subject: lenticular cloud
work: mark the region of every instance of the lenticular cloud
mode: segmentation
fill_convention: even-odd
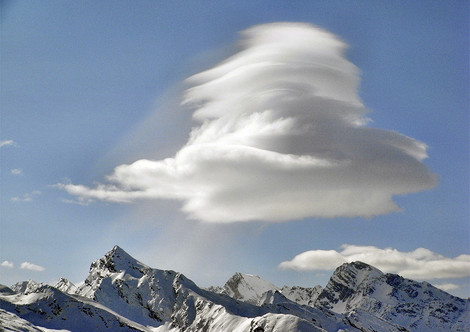
[[[242,33],[239,52],[212,68],[187,79],[191,87],[186,92],[183,102],[194,109],[193,117],[200,125],[192,130],[188,141],[173,157],[163,160],[139,160],[129,165],[119,165],[107,179],[109,184],[100,184],[93,188],[71,184],[59,184],[63,189],[85,201],[96,199],[119,202],[127,202],[139,199],[174,199],[182,201],[183,209],[191,218],[211,222],[225,222],[259,220],[270,221],[282,221],[311,217],[363,216],[369,217],[399,210],[391,197],[427,189],[435,185],[435,178],[421,162],[427,156],[425,144],[396,132],[368,127],[367,111],[358,96],[359,70],[343,56],[347,45],[333,34],[308,24],[292,23],[276,23],[252,27]]]

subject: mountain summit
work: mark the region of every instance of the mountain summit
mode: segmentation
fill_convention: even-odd
[[[316,286],[313,288],[308,288],[297,286],[290,287],[288,286],[284,286],[280,288],[258,276],[247,274],[237,272],[227,281],[223,287],[215,287],[210,290],[227,295],[235,299],[246,302],[259,305],[269,303],[273,304],[274,303],[284,302],[288,300],[295,302],[299,304],[312,306],[316,299],[322,290],[322,286]]]
[[[372,316],[391,322],[395,322],[412,331],[465,331],[470,325],[469,301],[455,297],[437,288],[426,282],[418,282],[393,274],[385,274],[373,267],[361,262],[355,262],[344,264],[335,270],[327,285],[317,298],[316,307],[327,309],[337,313],[349,315],[350,318],[358,322],[363,321],[365,316]]]
[[[263,279],[258,276],[250,275],[251,274],[236,273],[225,283],[223,291],[221,293],[225,294],[235,299],[254,304],[257,304],[264,293],[268,291],[277,289],[277,287],[271,283]]]
[[[202,289],[183,275],[174,271],[153,269],[135,259],[116,245],[101,258],[92,262],[88,276],[82,284],[75,285],[62,277],[55,287],[30,281],[18,283],[11,287],[0,286],[0,328],[9,331],[48,331],[55,329],[70,331],[134,331],[171,332],[184,331],[229,332],[357,331],[465,331],[470,324],[470,301],[455,297],[428,284],[406,279],[394,274],[385,274],[373,267],[361,262],[348,263],[337,268],[325,288],[318,286],[311,288],[285,286],[280,288],[257,276],[239,273],[231,277],[224,286],[208,290]]]

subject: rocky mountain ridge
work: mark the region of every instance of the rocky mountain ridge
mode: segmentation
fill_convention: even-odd
[[[261,332],[278,331],[465,331],[470,324],[470,301],[458,298],[444,292],[427,283],[421,283],[391,274],[385,274],[372,266],[359,262],[345,264],[336,269],[326,286],[310,288],[285,286],[280,288],[257,276],[237,273],[222,287],[203,289],[182,274],[174,271],[154,269],[136,260],[116,245],[112,250],[91,264],[89,275],[82,284],[75,285],[62,277],[55,287],[30,281],[18,283],[11,287],[0,286],[0,327],[7,331],[49,331],[53,330],[72,331],[218,331]]]
[[[269,303],[276,303],[280,301],[284,302],[287,299],[302,305],[306,305],[313,306],[316,299],[322,290],[322,287],[318,285],[312,288],[309,288],[297,286],[284,286],[280,288],[258,276],[240,273],[238,272],[233,275],[225,284],[223,287],[213,287],[209,289],[218,293],[227,295],[235,299],[246,302],[258,305]]]

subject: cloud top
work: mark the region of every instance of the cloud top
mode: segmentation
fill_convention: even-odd
[[[240,44],[240,51],[212,68],[189,78],[190,88],[186,91],[183,102],[194,110],[193,119],[199,123],[191,132],[188,142],[171,158],[160,160],[139,160],[129,165],[119,165],[107,179],[107,183],[91,187],[66,183],[57,185],[83,202],[98,200],[118,202],[130,202],[140,199],[176,199],[182,202],[184,210],[190,218],[211,222],[225,222],[258,220],[269,221],[282,221],[313,217],[369,217],[400,210],[392,200],[393,196],[416,192],[430,188],[436,184],[435,176],[421,163],[427,156],[425,144],[396,132],[368,127],[367,111],[358,95],[359,69],[343,56],[347,45],[333,34],[308,24],[298,23],[273,23],[253,27],[243,32]]]
[[[378,268],[384,272],[391,273],[395,273],[407,278],[426,280],[452,278],[461,278],[470,277],[470,255],[463,254],[453,258],[449,258],[424,248],[418,248],[409,252],[402,252],[392,248],[387,248],[383,249],[372,246],[358,246],[345,244],[341,246],[341,251],[329,250],[313,250],[304,252],[296,256],[291,260],[282,262],[278,267],[282,269],[290,269],[299,271],[332,270],[344,263],[349,263],[355,261],[361,261]],[[449,287],[449,285],[444,285],[441,287]]]

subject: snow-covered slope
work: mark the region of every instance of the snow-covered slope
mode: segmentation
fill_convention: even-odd
[[[288,286],[284,286],[280,288],[258,276],[240,273],[235,273],[225,284],[223,287],[212,287],[211,290],[223,294],[225,294],[235,299],[253,304],[276,303],[282,302],[286,299],[297,303],[303,305],[313,306],[316,299],[322,290],[322,286],[316,286],[313,288],[309,288],[297,286],[290,287]]]
[[[75,285],[67,279],[65,278],[60,278],[60,280],[56,283],[54,287],[61,291],[65,293],[73,294],[77,292],[77,286]]]
[[[235,273],[225,284],[221,293],[229,296],[235,299],[253,304],[257,304],[265,292],[278,289],[275,285],[263,279],[258,276],[247,274],[239,273]]]
[[[108,329],[115,331],[149,331],[145,327],[115,313],[107,308],[89,300],[73,296],[66,294],[51,286],[43,284],[29,283],[29,286],[24,289],[24,291],[16,293],[6,292],[0,294],[0,308],[12,313],[21,318],[28,321],[36,327],[41,326],[50,329],[62,329],[74,331],[98,331]]]
[[[310,288],[298,286],[293,286],[291,287],[287,286],[283,286],[280,292],[287,298],[299,304],[311,306],[314,306],[317,298],[324,288],[318,285],[316,287]]]
[[[1,331],[30,332],[43,332],[43,330],[36,326],[12,313],[2,309],[0,309],[0,323]]]
[[[173,332],[187,331],[226,332],[363,331],[426,331],[463,331],[469,322],[469,301],[456,298],[425,283],[418,283],[392,275],[386,275],[374,268],[359,262],[344,265],[337,269],[325,288],[278,287],[256,276],[237,273],[223,287],[212,291],[199,288],[194,282],[177,272],[154,269],[136,260],[116,245],[111,251],[91,264],[89,275],[83,283],[75,285],[63,278],[54,287],[29,281],[18,283],[11,287],[0,286],[0,330],[13,331],[47,331],[51,329],[75,331],[132,331]]]

